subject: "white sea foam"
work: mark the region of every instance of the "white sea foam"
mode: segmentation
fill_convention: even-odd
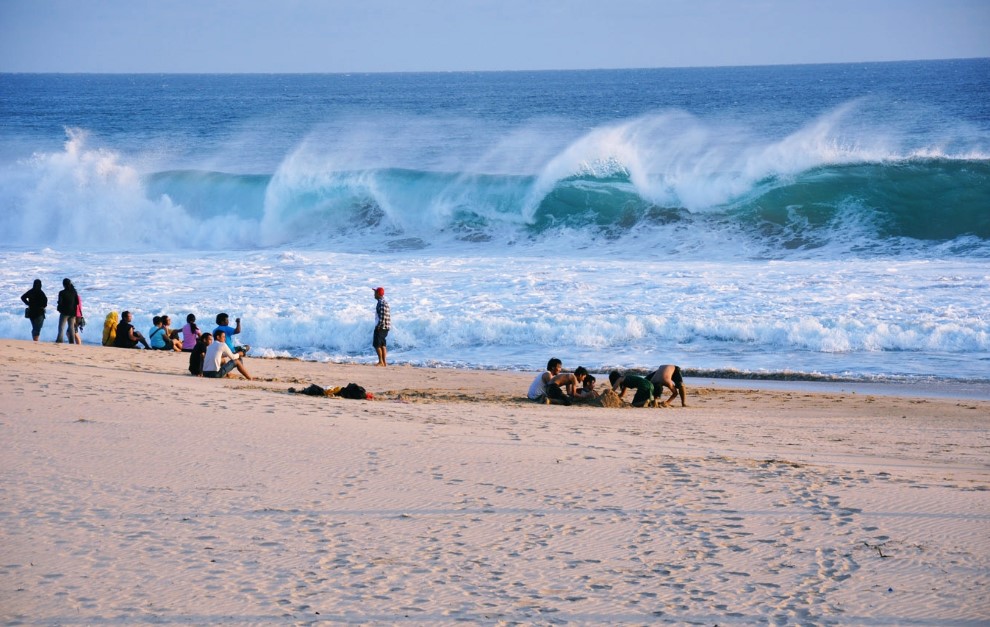
[[[884,67],[859,88],[840,67],[437,77],[175,77],[164,91],[156,79],[0,76],[24,114],[0,129],[0,280],[7,309],[0,311],[0,336],[28,337],[17,298],[37,276],[54,292],[64,275],[76,280],[92,325],[108,310],[132,309],[145,328],[154,313],[197,313],[206,328],[221,309],[245,318],[244,339],[262,354],[340,360],[370,360],[371,286],[388,286],[396,324],[390,340],[396,362],[532,369],[556,354],[568,365],[646,367],[669,361],[700,370],[819,373],[863,378],[898,375],[988,379],[987,260],[990,256],[985,210],[990,201],[986,100],[971,96],[966,83],[936,81],[920,92],[913,73],[935,77],[939,68],[907,64]],[[76,97],[93,97],[95,84],[113,85],[106,107],[79,117]],[[63,146],[34,120],[33,113],[93,130],[71,130]],[[746,76],[794,81],[777,102]],[[963,82],[982,75],[982,61],[954,66]],[[626,94],[620,103],[602,93],[598,80],[611,81]],[[64,95],[36,111],[35,89]],[[727,93],[710,93],[712,76],[730,81]],[[269,95],[272,88],[285,89],[295,106]],[[53,337],[56,318],[51,314],[43,335]],[[545,79],[561,91],[545,99]],[[133,102],[146,105],[136,119]]]
[[[670,361],[695,369],[817,373],[867,378],[883,374],[985,379],[990,343],[985,265],[971,261],[888,262],[866,270],[860,262],[693,263],[689,267],[645,264],[635,259],[583,259],[559,248],[553,255],[479,257],[408,254],[337,254],[302,250],[178,254],[3,253],[2,290],[5,302],[12,302],[40,275],[53,299],[62,276],[71,276],[81,293],[90,325],[83,334],[87,342],[96,341],[106,311],[128,309],[135,313],[139,328],[149,327],[152,314],[169,313],[176,321],[193,311],[204,328],[212,328],[213,316],[222,310],[244,319],[243,342],[252,344],[260,354],[300,356],[316,360],[371,361],[369,346],[373,314],[372,286],[387,285],[395,325],[390,340],[395,362],[531,369],[556,354],[569,366],[649,368]],[[18,309],[0,313],[0,337],[29,337],[29,326]],[[53,340],[57,318],[52,310],[42,337]]]

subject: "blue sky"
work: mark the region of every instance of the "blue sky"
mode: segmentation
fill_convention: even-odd
[[[349,72],[503,70],[749,65],[983,57],[990,57],[990,0],[230,0],[0,0],[0,72]]]

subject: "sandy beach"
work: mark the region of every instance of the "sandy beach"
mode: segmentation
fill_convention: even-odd
[[[4,340],[0,342],[0,622],[48,625],[398,623],[561,624],[565,623],[985,625],[990,614],[990,401],[714,387],[688,379],[688,408],[651,409],[541,406],[523,399],[533,373],[324,364],[280,359],[248,359],[255,381],[197,379],[186,374],[187,355]],[[290,387],[347,385],[363,384],[376,398],[359,401],[287,393]]]

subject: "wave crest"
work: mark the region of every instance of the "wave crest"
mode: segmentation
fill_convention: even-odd
[[[529,130],[497,143],[488,153],[454,170],[395,166],[384,156],[368,156],[375,139],[363,136],[359,167],[349,167],[339,144],[327,150],[321,141],[304,141],[270,174],[239,174],[185,169],[154,172],[143,176],[114,150],[88,147],[86,133],[70,128],[63,152],[43,154],[4,169],[0,191],[4,243],[9,246],[53,245],[83,248],[158,247],[196,248],[265,247],[300,244],[342,248],[400,242],[419,245],[536,244],[566,234],[578,246],[601,242],[631,243],[659,254],[735,255],[783,257],[823,249],[881,254],[937,246],[941,253],[990,256],[990,159],[979,142],[947,139],[938,145],[914,146],[891,129],[868,132],[858,124],[858,100],[830,112],[784,138],[767,142],[738,122],[701,119],[680,111],[665,111],[591,129],[525,171],[513,172],[518,156],[499,165],[497,154],[519,154],[526,140],[544,148],[552,142]],[[438,161],[454,164],[456,155],[446,155]],[[417,162],[404,151],[402,162]],[[476,172],[478,163],[491,169]]]

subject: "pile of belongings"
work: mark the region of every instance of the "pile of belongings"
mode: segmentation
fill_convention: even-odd
[[[289,392],[309,395],[314,396],[326,396],[360,400],[373,400],[373,395],[369,393],[360,385],[354,383],[350,383],[346,386],[340,386],[327,388],[314,384],[309,385],[307,388],[301,389],[289,388]]]

